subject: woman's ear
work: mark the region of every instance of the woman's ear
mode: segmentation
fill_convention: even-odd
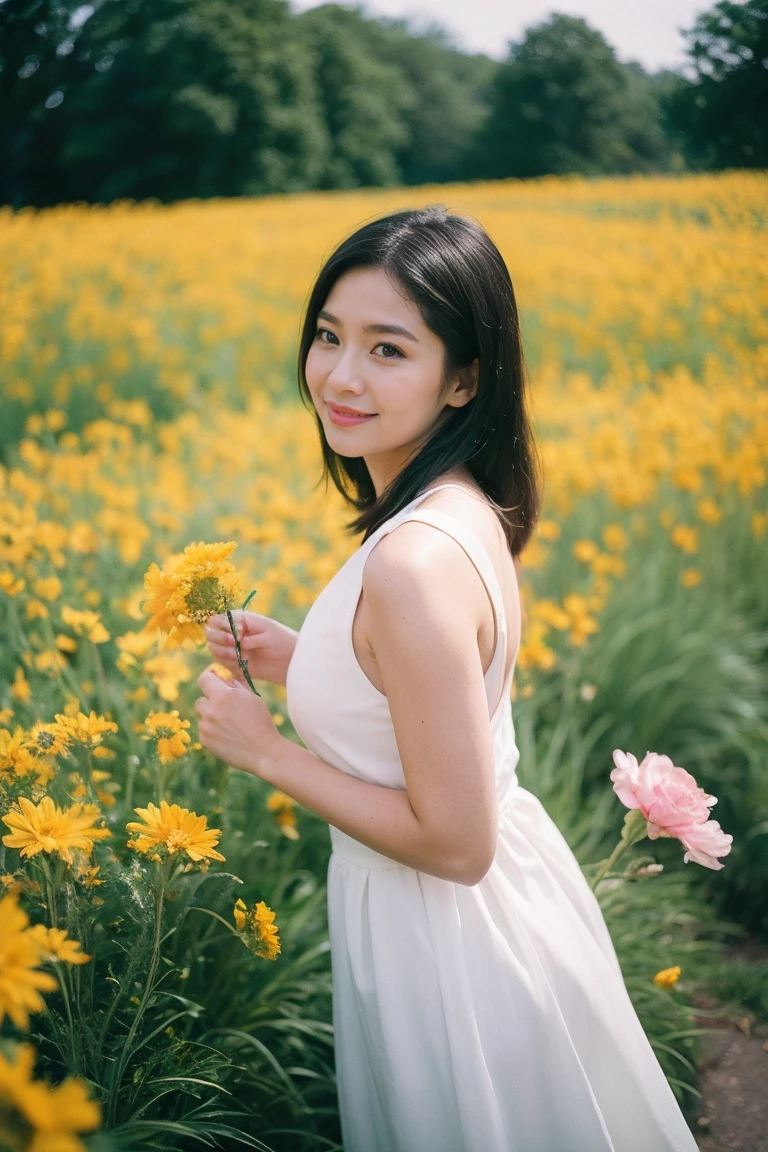
[[[466,405],[476,395],[479,379],[479,359],[475,358],[471,364],[458,370],[454,390],[447,403],[460,407]]]

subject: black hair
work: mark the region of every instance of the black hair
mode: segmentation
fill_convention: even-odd
[[[299,395],[315,414],[324,462],[323,474],[359,513],[346,527],[350,534],[364,532],[366,538],[448,470],[464,465],[485,493],[503,525],[510,551],[515,559],[524,548],[538,519],[541,497],[541,468],[527,407],[526,376],[517,305],[509,271],[496,245],[477,220],[448,212],[441,204],[398,211],[364,224],[343,240],[323,265],[311,289],[302,326],[298,358]],[[444,410],[429,438],[378,498],[364,457],[343,457],[329,446],[319,414],[314,409],[305,374],[306,359],[316,334],[318,315],[336,281],[349,270],[362,267],[382,267],[417,305],[426,325],[444,344],[443,387],[449,386],[457,370],[479,360],[478,387],[475,396],[463,406]]]

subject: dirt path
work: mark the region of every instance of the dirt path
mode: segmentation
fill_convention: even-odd
[[[702,1093],[696,1120],[696,1139],[700,1152],[768,1152],[768,1021],[759,1021],[754,1013],[730,1013],[725,1009],[717,1015],[718,1001],[699,993],[693,1000],[694,1006],[702,1010],[702,1014],[696,1016],[696,1026],[718,1029],[717,1033],[702,1038],[704,1052],[699,1062],[698,1090]],[[728,948],[724,957],[736,960],[759,961],[768,959],[768,947],[753,942]]]

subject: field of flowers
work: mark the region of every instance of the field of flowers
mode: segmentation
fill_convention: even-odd
[[[208,650],[194,637],[171,649],[147,623],[145,575],[196,542],[231,542],[242,588],[257,591],[249,607],[299,629],[305,610],[355,546],[339,494],[319,489],[321,458],[311,415],[299,404],[294,361],[302,308],[321,261],[349,230],[388,210],[437,202],[473,214],[486,226],[507,259],[518,299],[545,480],[543,515],[521,562],[524,630],[512,695],[523,785],[541,797],[586,869],[614,846],[624,813],[608,780],[612,748],[666,752],[718,798],[716,817],[735,840],[722,872],[686,864],[674,839],[642,846],[635,879],[604,878],[597,889],[635,1005],[682,1106],[697,1108],[691,992],[724,974],[719,949],[731,930],[768,936],[768,499],[768,175],[728,172],[687,178],[552,179],[197,202],[0,211],[0,1141],[13,1152],[139,1152],[151,1148],[338,1149],[323,880],[330,846],[325,825],[255,779],[229,769],[198,744],[193,706]],[[278,725],[294,739],[282,686],[257,684]],[[752,1003],[768,1013],[768,974]]]

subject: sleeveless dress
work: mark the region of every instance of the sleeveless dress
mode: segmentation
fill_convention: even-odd
[[[311,753],[351,776],[396,789],[406,786],[386,696],[376,689],[358,663],[352,643],[352,623],[361,591],[364,562],[379,539],[402,523],[417,520],[447,533],[465,550],[483,580],[495,610],[498,643],[485,677],[494,747],[499,816],[497,855],[487,875],[474,886],[451,882],[399,864],[331,826],[332,851],[327,872],[337,1083],[344,1152],[697,1152],[697,1145],[631,1002],[602,912],[570,847],[538,798],[517,783],[518,754],[510,702],[513,668],[505,679],[507,636],[501,590],[488,551],[478,535],[456,516],[416,506],[443,483],[427,490],[384,523],[346,561],[307,611],[286,676],[287,710],[298,736]]]

